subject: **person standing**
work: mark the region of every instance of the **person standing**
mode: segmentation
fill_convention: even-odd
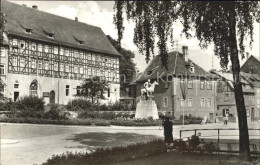
[[[164,137],[165,137],[164,139],[167,149],[168,150],[173,142],[173,134],[172,136],[173,125],[172,127],[173,123],[169,120],[169,117],[166,117],[164,123],[163,121],[164,131]]]

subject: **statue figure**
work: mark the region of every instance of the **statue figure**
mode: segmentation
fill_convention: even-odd
[[[156,82],[158,81],[154,81],[151,85],[150,80],[149,78],[148,81],[144,83],[144,87],[145,88],[141,89],[141,99],[144,99],[145,96],[147,101],[148,99],[148,98],[152,96],[152,94],[154,91],[155,85],[160,85]]]

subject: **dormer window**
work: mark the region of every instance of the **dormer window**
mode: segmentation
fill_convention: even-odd
[[[193,63],[191,63],[190,66],[190,70],[193,74],[195,72],[195,68]]]
[[[79,41],[77,42],[81,45],[84,45],[84,41]]]
[[[54,39],[54,34],[52,33],[48,33],[47,36],[49,38]]]
[[[75,35],[74,38],[76,40],[79,45],[84,45],[84,39],[78,36],[76,37]]]
[[[32,29],[30,29],[26,28],[25,31],[26,33],[31,34],[32,34]]]

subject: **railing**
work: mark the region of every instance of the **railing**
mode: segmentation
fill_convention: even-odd
[[[185,138],[187,138],[194,134],[194,135],[198,136],[202,139],[205,138],[217,139],[217,142],[215,143],[214,144],[219,147],[217,148],[221,148],[223,149],[219,149],[218,153],[227,153],[231,155],[233,154],[237,154],[239,153],[238,148],[238,143],[234,143],[230,141],[228,143],[228,141],[220,143],[220,137],[227,136],[238,136],[240,135],[233,133],[235,132],[231,132],[224,134],[220,134],[226,131],[235,131],[233,130],[239,131],[239,129],[235,128],[230,128],[228,129],[196,129],[184,130],[180,130],[180,139]],[[250,152],[251,156],[259,156],[260,154],[260,144],[258,147],[258,144],[250,144]],[[260,135],[260,129],[248,129],[250,138],[251,137],[254,136],[258,137],[255,139],[259,139]],[[183,135],[184,132],[194,132],[191,134],[188,135],[190,136],[184,137]],[[201,134],[202,131],[207,131],[207,132],[203,137]],[[218,134],[213,134],[209,131],[216,131],[217,133]],[[222,140],[231,140],[228,138],[226,138]],[[237,150],[233,150],[235,149],[233,147],[237,148]],[[250,133],[250,131],[255,131]],[[219,146],[221,145],[222,147]],[[258,133],[255,133],[256,132]]]
[[[194,132],[194,136],[195,134],[197,137],[197,133],[199,137],[216,137],[216,135],[202,136],[201,136],[201,132],[199,132],[199,135],[198,132],[199,131],[215,131],[213,130],[217,131],[217,138],[218,144],[220,140],[220,136],[239,136],[237,135],[220,135],[220,131],[226,131],[237,130],[237,131],[240,129],[234,128],[230,128],[228,129],[194,129],[184,130],[180,130],[180,139],[189,137],[191,136],[183,137],[182,134],[184,132]],[[260,129],[247,129],[250,131],[259,131],[259,134],[257,135],[253,135],[253,134],[249,136],[255,136],[259,137],[260,135]]]

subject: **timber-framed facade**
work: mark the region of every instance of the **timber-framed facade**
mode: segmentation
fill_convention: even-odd
[[[5,43],[1,48],[1,70],[1,78],[6,85],[4,91],[4,96],[14,101],[24,96],[31,95],[43,97],[46,103],[53,103],[66,104],[74,98],[79,91],[79,87],[82,83],[84,79],[94,76],[98,76],[107,81],[110,85],[110,89],[104,93],[107,102],[113,102],[119,100],[120,95],[119,72],[119,59],[120,55],[106,37],[100,28],[89,25],[76,21],[39,11],[39,10],[12,3],[7,1],[3,1],[2,8],[4,13],[6,13],[7,24],[4,33],[4,39]],[[41,21],[45,21],[45,25],[41,25]],[[31,18],[32,14],[35,18]]]

